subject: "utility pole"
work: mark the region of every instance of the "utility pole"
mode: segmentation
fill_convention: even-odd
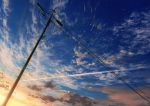
[[[26,62],[23,67],[19,75],[15,81],[8,94],[2,106],[7,106],[7,104],[9,101],[17,85],[23,74],[25,70],[33,55],[37,47],[44,35],[48,27],[52,21],[53,16],[54,18],[58,24],[62,23],[54,17],[54,14],[55,10],[52,10],[52,12],[48,19],[48,20],[45,27],[44,28],[41,34],[34,47],[26,61]],[[44,11],[42,10],[44,10],[40,4],[38,2],[37,4],[39,8],[40,8],[43,13]]]

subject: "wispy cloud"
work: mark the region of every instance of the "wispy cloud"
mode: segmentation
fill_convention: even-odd
[[[122,38],[121,42],[125,45],[129,45],[126,48],[122,47],[123,48],[127,50],[129,51],[127,52],[131,52],[136,55],[137,54],[145,54],[149,52],[149,49],[150,45],[149,47],[150,42],[149,37],[150,33],[149,35],[150,23],[149,25],[150,21],[149,19],[150,17],[150,11],[146,11],[148,12],[143,12],[139,13],[135,12],[132,13],[129,18],[128,18],[120,25],[114,27],[114,34],[117,36]]]
[[[1,19],[2,23],[1,21],[2,25],[3,26],[0,26],[1,27],[0,30],[1,28],[0,33],[4,40],[8,41],[9,37],[9,33],[8,20],[9,15],[10,11],[10,6],[9,8],[10,1],[8,0],[2,0],[2,12],[1,10],[2,17],[2,21]],[[5,36],[5,37],[4,38],[4,36]]]
[[[76,61],[72,61],[76,64],[79,65],[85,65],[87,62],[83,60],[83,59],[87,57],[87,53],[85,53],[81,52],[81,48],[79,47],[80,48],[76,48],[78,47],[74,48],[75,60]]]
[[[66,5],[68,2],[68,0],[53,0],[53,5],[52,3],[53,7],[54,8],[65,9]]]
[[[3,9],[2,7],[4,14],[5,12],[6,17],[7,16],[9,11],[10,11],[10,6],[9,8],[10,1],[8,0],[2,0]]]

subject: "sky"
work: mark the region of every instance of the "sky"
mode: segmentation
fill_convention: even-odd
[[[42,32],[53,9],[57,12],[53,16],[52,21],[47,29],[43,38],[37,48],[22,77],[9,101],[7,106],[149,106],[150,104],[127,86],[127,84],[138,91],[143,96],[150,101],[150,59],[150,0],[0,0],[0,106],[4,102],[5,98],[26,61],[39,37]],[[47,13],[44,17],[37,5],[38,1]],[[63,25],[61,28],[56,22],[56,19],[60,21]]]

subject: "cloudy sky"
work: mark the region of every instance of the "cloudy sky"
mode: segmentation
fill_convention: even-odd
[[[150,4],[149,0],[0,0],[0,105],[4,102],[5,98],[18,75],[41,33],[51,13],[51,9],[55,9],[56,13],[55,13],[49,26],[44,36],[34,54],[10,100],[7,106],[150,106],[150,60]],[[37,2],[40,3],[48,14],[44,17],[37,6]],[[63,27],[60,27],[56,22],[55,18],[59,20],[63,23]],[[129,86],[137,91],[142,97],[129,88]]]

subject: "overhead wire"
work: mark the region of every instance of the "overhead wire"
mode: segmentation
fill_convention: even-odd
[[[96,53],[86,46],[86,41],[82,39],[77,36],[75,37],[73,33],[71,32],[70,32],[62,26],[59,26],[59,29],[60,27],[67,36],[65,37],[68,37],[72,39],[79,44],[82,48],[86,50],[89,55],[94,58],[95,62],[99,62],[98,63],[106,68],[106,67],[109,68],[113,68],[107,65],[106,64],[102,58],[96,54]],[[150,105],[150,101],[145,95],[141,89],[137,89],[132,86],[130,86],[132,85],[128,83],[125,79],[120,77],[115,73],[112,72],[113,75],[114,73],[114,76],[119,80],[123,82],[121,83],[123,83],[134,92],[140,97],[144,100]]]
[[[94,58],[94,61],[100,63],[100,65],[104,66],[106,69],[106,67],[109,68],[113,68],[107,65],[106,64],[103,59],[99,56],[93,51],[88,47],[87,46],[86,47],[87,43],[84,39],[82,39],[77,36],[76,37],[71,35],[75,35],[71,32],[68,31],[70,30],[65,29],[63,25],[60,21],[55,18],[55,16],[54,16],[56,23],[51,20],[51,21],[55,24],[60,28],[62,29],[65,34],[66,32],[67,37],[71,38],[72,39],[79,44],[82,48],[86,50],[89,55]],[[135,88],[128,83],[127,82],[126,80],[121,77],[120,77],[115,73],[113,71],[114,76],[118,79],[122,81],[125,85],[138,95],[140,97],[144,100],[148,102],[148,104],[150,104],[150,100],[146,97],[142,90],[138,89]]]

